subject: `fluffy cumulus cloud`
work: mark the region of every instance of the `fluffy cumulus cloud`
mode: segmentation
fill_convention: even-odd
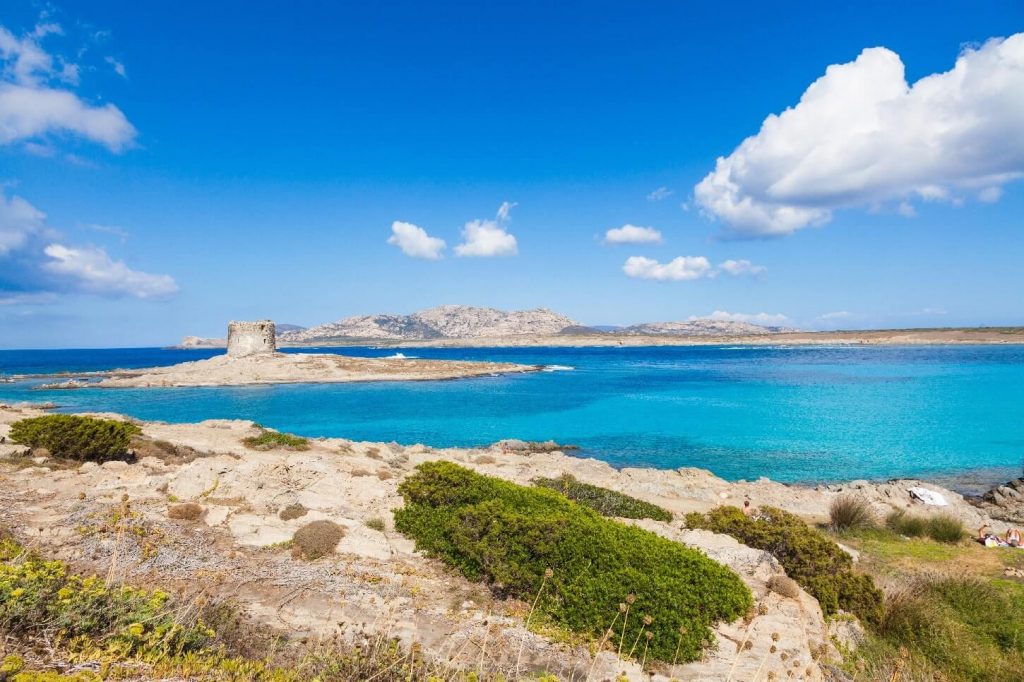
[[[109,103],[101,105],[89,103],[63,85],[78,85],[80,70],[78,66],[56,58],[43,49],[41,42],[47,35],[60,32],[60,27],[53,24],[41,24],[32,32],[19,36],[0,25],[0,144],[23,142],[37,144],[39,140],[53,134],[71,134],[102,145],[114,152],[119,152],[133,144],[137,131],[117,106]]]
[[[662,242],[662,234],[657,230],[651,227],[644,227],[627,224],[620,227],[607,230],[604,238],[604,242],[611,245],[624,244],[658,244]]]
[[[66,245],[59,232],[47,226],[45,214],[20,197],[0,194],[0,300],[6,304],[51,302],[60,293],[81,293],[105,296],[128,296],[143,299],[166,299],[178,292],[178,286],[171,276],[134,270],[122,261],[114,259],[103,249],[95,246],[79,247]]]
[[[771,314],[762,312],[750,314],[748,313],[733,313],[720,310],[716,310],[709,315],[703,316],[693,316],[687,319],[691,321],[702,319],[707,319],[721,321],[744,322],[765,326],[786,326],[792,322],[788,316],[779,313]]]
[[[984,201],[997,201],[1003,185],[1024,175],[1024,32],[1005,39],[993,39],[978,47],[963,50],[952,69],[923,78],[911,85],[906,81],[903,62],[896,53],[881,47],[865,49],[853,62],[833,65],[803,93],[799,103],[778,115],[768,115],[757,134],[746,139],[729,156],[718,159],[715,168],[695,187],[694,198],[705,214],[718,219],[736,236],[784,235],[829,221],[836,209],[861,206],[878,207],[890,204],[908,216],[913,211],[909,201],[959,201],[972,196]]]
[[[504,201],[499,208],[494,220],[478,219],[466,223],[462,231],[462,243],[456,245],[455,250],[456,255],[462,257],[492,257],[517,255],[518,247],[516,237],[507,231],[507,224],[510,219],[510,211],[516,204]]]
[[[731,276],[758,275],[766,272],[767,268],[752,263],[748,260],[727,260],[714,267],[705,256],[680,256],[666,263],[642,256],[634,256],[627,259],[622,270],[627,276],[635,278],[662,281],[690,281],[705,278],[713,278],[722,274]]]
[[[695,280],[710,275],[712,271],[712,265],[705,256],[680,256],[666,263],[662,263],[650,258],[639,256],[634,256],[627,259],[623,267],[623,271],[627,276],[635,278],[664,281],[680,281]]]
[[[432,260],[439,260],[442,256],[442,252],[446,246],[445,241],[439,238],[429,236],[426,230],[414,224],[395,220],[392,225],[392,235],[386,242],[400,248],[402,252],[411,257]]]

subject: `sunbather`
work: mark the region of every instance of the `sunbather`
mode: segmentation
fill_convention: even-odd
[[[1007,530],[1005,537],[1006,544],[1007,544],[1013,547],[1021,547],[1022,539],[1021,531],[1016,528],[1011,528]]]

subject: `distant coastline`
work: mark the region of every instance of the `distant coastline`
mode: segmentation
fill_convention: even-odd
[[[1024,345],[1024,327],[993,327],[989,328],[936,328],[849,331],[779,332],[762,334],[689,336],[656,334],[588,333],[531,334],[468,338],[396,339],[365,337],[340,338],[306,343],[282,342],[278,346],[291,348],[365,346],[405,348],[510,347],[606,347],[747,345],[752,346],[781,345],[883,345],[887,346],[910,345]],[[174,348],[217,348],[215,345],[181,345]]]

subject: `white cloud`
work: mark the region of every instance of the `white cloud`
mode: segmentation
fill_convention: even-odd
[[[624,273],[630,277],[663,281],[682,281],[699,279],[710,275],[712,271],[711,265],[707,258],[702,256],[693,257],[687,256],[680,256],[666,263],[661,263],[653,259],[640,256],[634,256],[627,259],[623,267]]]
[[[11,252],[24,246],[31,235],[41,233],[45,226],[45,215],[20,196],[12,196],[9,200],[5,194],[0,194],[0,257],[6,256]]]
[[[744,259],[737,260],[729,259],[719,264],[718,269],[720,271],[733,276],[750,275],[759,275],[766,272],[767,268],[763,266],[753,264],[751,261]]]
[[[980,47],[963,51],[951,71],[934,74],[908,85],[900,56],[886,48],[867,48],[852,62],[829,66],[824,75],[808,87],[796,106],[766,118],[758,134],[744,140],[729,156],[719,158],[714,169],[695,187],[695,199],[706,214],[722,220],[735,236],[783,235],[828,222],[836,209],[914,199],[959,201],[961,192],[979,192],[983,200],[994,200],[1001,185],[1024,175],[1024,32],[1005,39],[992,39]]]
[[[50,85],[54,80],[77,85],[79,70],[77,65],[61,61],[60,71],[55,68],[53,57],[40,46],[39,41],[47,35],[60,31],[56,25],[42,25],[33,32],[19,38],[0,25],[0,128],[0,145],[37,139],[52,133],[70,133],[100,144],[115,152],[120,152],[132,144],[138,132],[114,104],[91,105],[72,92]]]
[[[604,242],[611,245],[622,244],[658,244],[662,242],[662,234],[657,230],[651,227],[644,227],[627,224],[619,228],[613,228],[606,231]]]
[[[126,72],[126,68],[124,64],[111,56],[108,56],[103,60],[107,63],[112,67],[116,74],[123,78],[127,78]]]
[[[179,289],[173,278],[167,275],[158,275],[132,270],[122,261],[115,261],[102,249],[93,247],[73,248],[54,243],[45,247],[44,252],[51,260],[43,264],[44,269],[71,282],[75,288],[84,292],[105,295],[125,295],[143,299],[163,299],[174,295]]]
[[[496,214],[496,220],[477,219],[466,223],[462,232],[463,242],[455,247],[456,255],[462,257],[491,257],[516,255],[518,251],[517,239],[507,231],[505,225],[510,219],[510,210],[518,204],[505,201],[501,205]]]
[[[849,318],[853,315],[848,311],[835,311],[820,315],[819,317],[821,320],[830,321],[840,320]]]
[[[57,293],[76,292],[113,296],[127,295],[145,299],[160,299],[169,297],[179,290],[173,278],[134,270],[121,261],[114,260],[101,248],[67,246],[59,233],[47,225],[45,214],[20,196],[8,196],[0,189],[0,298],[5,305],[54,301]],[[93,229],[113,230],[91,225]]]
[[[445,241],[439,238],[429,236],[424,229],[414,224],[395,220],[392,225],[392,235],[386,243],[398,246],[406,255],[416,258],[435,260],[442,258],[441,253],[446,246]]]
[[[701,319],[708,319],[722,321],[744,322],[766,326],[784,326],[792,322],[789,317],[780,313],[772,314],[762,312],[753,314],[743,313],[732,313],[720,310],[716,310],[708,316],[691,316],[688,321],[693,321]]]
[[[674,191],[663,186],[649,193],[646,197],[648,201],[660,201],[674,194]]]

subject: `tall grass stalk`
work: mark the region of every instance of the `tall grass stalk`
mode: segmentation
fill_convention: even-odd
[[[548,579],[553,576],[553,570],[548,568],[545,572],[540,586],[536,595],[525,623],[525,628],[527,632],[522,639],[516,661],[515,674],[517,680],[519,677],[520,665],[523,652],[525,645],[525,641],[529,631],[529,627],[531,620]]]

